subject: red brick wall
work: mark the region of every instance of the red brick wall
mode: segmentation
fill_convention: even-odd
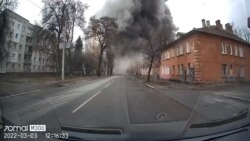
[[[188,63],[194,64],[195,60],[194,59],[194,52],[193,54],[194,49],[192,47],[193,41],[198,37],[196,36],[191,36],[173,46],[166,50],[164,51],[166,51],[173,48],[172,47],[177,47],[186,45],[186,42],[189,42],[191,45],[191,53],[186,53],[186,51],[184,51],[184,54],[180,56],[176,56],[169,59],[161,60],[160,74],[160,78],[165,79],[179,79],[178,70],[178,65],[179,65],[183,64],[185,68],[187,67]],[[168,75],[162,73],[162,67],[164,67],[165,66],[169,66],[170,68],[170,74]],[[172,70],[173,64],[175,67],[175,71]]]
[[[200,35],[199,39],[201,43],[201,59],[202,81],[224,81],[222,73],[222,64],[232,65],[233,69],[233,75],[237,77],[236,71],[237,67],[243,65],[245,70],[245,78],[249,80],[250,80],[250,66],[249,62],[250,52],[250,47],[248,47],[244,44],[228,39],[223,38],[221,37],[211,36],[203,34],[204,35]],[[233,46],[233,55],[225,54],[221,54],[221,46],[222,42],[229,44]],[[236,46],[245,48],[244,49],[244,57],[235,56],[235,51],[234,47]]]
[[[188,42],[192,43],[192,52],[188,54],[184,52],[184,55],[163,60],[161,60],[160,78],[165,79],[179,79],[179,75],[177,73],[178,65],[183,64],[186,68],[189,62],[194,65],[195,71],[195,78],[194,76],[196,82],[220,82],[225,80],[222,74],[222,64],[226,64],[233,66],[233,75],[236,76],[236,68],[242,65],[244,66],[245,76],[245,80],[250,80],[250,46],[245,46],[247,45],[232,40],[220,37],[208,35],[209,34],[203,34],[199,34],[193,35],[185,39],[170,47],[170,49],[173,47],[183,46]],[[221,54],[221,46],[222,42],[233,45],[233,55],[225,54]],[[235,56],[235,51],[234,46],[243,47],[244,49],[244,57]],[[162,67],[166,66],[170,66],[170,74],[168,75],[162,73]],[[175,67],[175,72],[172,72],[172,68],[173,64]]]

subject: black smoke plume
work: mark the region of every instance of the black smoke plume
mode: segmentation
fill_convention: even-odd
[[[163,21],[168,24],[174,29],[175,28],[170,11],[166,4],[166,0],[109,0],[101,11],[96,15],[99,16],[109,16],[115,18],[116,18],[117,25],[118,23],[120,33],[124,36],[131,39],[135,39],[139,38],[143,31],[142,26],[144,24],[148,24],[149,27],[153,28],[157,28],[162,22]]]
[[[176,30],[177,29],[173,23],[173,21],[170,10],[166,4],[168,0],[107,0],[106,4],[100,12],[96,14],[96,18],[106,16],[110,17],[115,18],[118,25],[118,30],[119,32],[116,39],[115,45],[116,54],[121,57],[128,58],[134,58],[131,56],[137,56],[139,51],[141,51],[140,47],[142,42],[146,43],[144,39],[143,34],[145,32],[145,28],[142,27],[146,25],[152,31],[156,30],[162,24],[166,24],[170,30],[170,35],[173,35]]]

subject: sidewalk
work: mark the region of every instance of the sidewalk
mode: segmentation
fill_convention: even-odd
[[[142,83],[146,84],[148,87],[148,85],[154,87],[152,88],[161,89],[180,89],[178,90],[185,89],[200,89],[202,88],[195,85],[183,83],[171,81],[163,80],[159,80],[147,82],[146,79],[137,78],[133,77]]]
[[[96,77],[74,77],[72,78],[66,77],[64,81],[63,81],[56,77],[51,77],[45,76],[47,77],[40,77],[34,78],[36,77],[28,78],[22,78],[22,77],[14,79],[8,80],[0,81],[0,97],[8,96],[9,95],[23,93],[27,93],[35,91],[38,91],[45,88],[52,87],[61,87],[73,84],[84,80],[93,79]]]
[[[203,84],[197,85],[181,83],[180,82],[166,81],[147,82],[143,79],[139,79],[134,77],[132,78],[144,84],[148,87],[154,89],[159,92],[167,95],[178,101],[179,101],[188,105],[196,100],[199,94],[204,95],[210,95],[223,97],[235,100],[237,100],[245,102],[250,103],[250,84],[248,83],[223,83]]]
[[[250,86],[250,83],[245,82],[239,83],[216,83],[198,84],[193,84],[177,82],[173,81],[165,80],[159,80],[148,82],[146,82],[146,80],[136,78],[140,81],[150,85],[158,89],[176,89],[183,90],[181,89],[196,90],[229,90],[237,88],[245,87]]]

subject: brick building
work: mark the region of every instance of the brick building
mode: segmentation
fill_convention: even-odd
[[[169,44],[162,50],[160,72],[160,79],[179,80],[185,82],[203,83],[206,82],[217,82],[250,80],[250,44],[246,42],[234,34],[233,33],[232,27],[230,24],[226,24],[224,30],[222,25],[219,20],[216,21],[216,25],[210,25],[210,22],[203,19],[202,22],[202,28],[195,29],[185,34],[181,34],[178,39],[174,41]]]

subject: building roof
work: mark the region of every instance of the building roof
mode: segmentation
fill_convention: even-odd
[[[23,20],[28,23],[29,23],[29,20],[28,20],[20,15],[9,9],[5,9],[6,12],[11,15],[19,18]]]
[[[170,43],[164,48],[163,49],[163,50],[166,49],[179,42],[186,38],[195,34],[201,33],[203,34],[207,34],[209,35],[221,37],[236,41],[247,45],[250,46],[250,44],[241,38],[234,34],[227,31],[223,29],[220,29],[215,26],[209,26],[211,27],[206,27],[194,29],[187,33],[181,36],[176,40]]]

